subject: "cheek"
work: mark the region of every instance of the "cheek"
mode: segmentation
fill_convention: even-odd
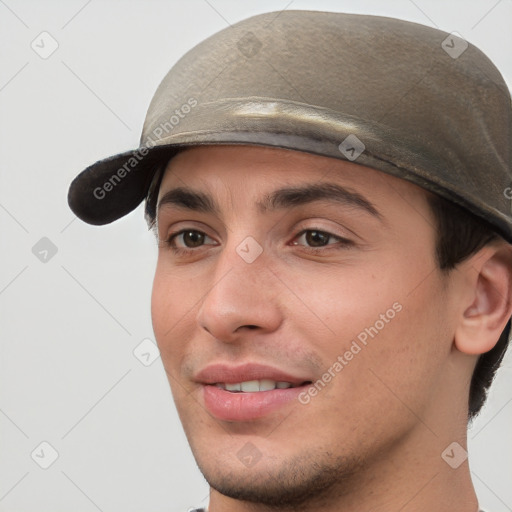
[[[202,280],[200,275],[193,275],[189,272],[185,272],[179,267],[174,267],[166,262],[165,254],[158,257],[153,283],[151,301],[151,313],[155,335],[162,341],[172,336],[175,329],[193,310],[197,306],[204,291],[200,284]]]
[[[377,322],[377,327],[382,330],[381,315],[385,315],[386,325],[400,314],[396,309],[402,309],[401,304],[402,293],[393,276],[393,268],[388,266],[385,273],[375,265],[365,265],[364,268],[338,268],[324,271],[320,269],[313,273],[295,273],[289,276],[288,281],[293,292],[286,294],[287,315],[293,323],[299,323],[303,328],[314,334],[315,330],[319,328],[328,333],[329,341],[325,344],[336,350],[340,348],[340,343],[332,343],[333,339],[350,340]],[[308,339],[315,339],[314,335]]]
[[[151,313],[153,329],[155,336],[166,371],[172,371],[171,364],[176,367],[179,362],[187,335],[183,330],[186,324],[183,320],[187,318],[187,314],[193,307],[193,303],[190,299],[190,287],[164,269],[162,264],[158,263],[154,277],[151,300]]]
[[[169,315],[165,313],[170,310],[171,305],[169,299],[169,295],[166,291],[166,286],[162,279],[160,267],[158,263],[153,282],[151,301],[151,313],[153,328],[158,346],[162,350],[161,346],[165,332],[169,327],[167,327]]]
[[[352,349],[353,356],[349,354],[351,368],[365,366],[387,375],[398,387],[401,378],[405,381],[417,380],[417,375],[422,374],[442,355],[442,348],[437,344],[444,307],[439,278],[436,272],[432,272],[435,263],[422,251],[413,259],[397,256],[396,252],[373,263],[360,268],[333,269],[322,274],[295,273],[292,280],[294,294],[288,294],[286,315],[308,339],[316,341],[314,347],[328,368],[341,355]]]
[[[374,338],[368,338],[368,345],[361,361],[361,374],[366,374],[376,403],[387,403],[388,410],[394,409],[399,416],[405,404],[417,411],[423,411],[431,400],[442,370],[444,362],[450,353],[450,337],[443,323],[447,305],[436,274],[434,273],[420,283],[406,278],[401,284],[394,279],[391,293],[381,305],[386,305],[390,302],[399,303],[400,309],[394,316]],[[414,271],[409,276],[420,277]],[[374,322],[373,327],[380,327]],[[357,385],[363,385],[359,380]]]

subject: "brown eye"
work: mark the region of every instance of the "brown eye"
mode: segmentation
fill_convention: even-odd
[[[316,247],[321,246],[327,245],[329,238],[332,238],[332,236],[326,233],[320,231],[312,230],[307,230],[305,238],[309,245]]]
[[[214,242],[210,237],[201,231],[190,229],[184,229],[175,233],[171,233],[165,242],[170,249],[177,254],[184,255],[188,253],[196,252],[195,250],[205,245],[206,238],[207,238]]]
[[[354,244],[351,240],[331,234],[331,233],[312,228],[313,229],[306,229],[300,232],[293,243],[293,245],[300,245],[304,247],[304,249],[312,251],[319,251],[326,247],[325,251],[332,249],[341,249],[353,246]]]
[[[314,229],[307,229],[309,230],[304,230],[298,235],[297,240],[303,239],[309,247],[322,247],[328,245],[332,245],[328,243],[330,239],[341,240],[340,238],[326,232]],[[294,244],[297,245],[297,243]]]
[[[204,243],[205,234],[201,232],[193,230],[187,230],[178,234],[183,236],[183,241],[186,247],[198,247]]]

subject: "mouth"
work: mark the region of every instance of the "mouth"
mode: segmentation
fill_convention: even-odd
[[[256,364],[247,363],[235,367],[222,364],[210,365],[196,375],[196,381],[201,384],[202,400],[207,411],[218,420],[233,422],[239,422],[250,421],[269,416],[273,413],[291,405],[297,401],[297,397],[312,384],[312,380],[307,378],[292,375],[272,367]]]

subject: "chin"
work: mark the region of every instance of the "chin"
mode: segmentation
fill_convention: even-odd
[[[320,505],[349,492],[353,487],[353,480],[363,466],[362,460],[340,456],[335,456],[331,453],[312,449],[290,457],[279,457],[262,453],[259,458],[240,460],[252,451],[249,446],[245,451],[240,450],[241,454],[228,454],[224,451],[216,453],[199,453],[192,449],[199,468],[211,488],[223,495],[237,500],[265,505],[271,507],[290,508],[297,511],[301,505]],[[253,456],[257,454],[253,451]]]

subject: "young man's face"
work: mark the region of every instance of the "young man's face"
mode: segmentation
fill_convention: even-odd
[[[160,188],[157,222],[160,245],[152,299],[152,315],[155,334],[183,426],[199,466],[211,486],[227,496],[270,504],[290,503],[303,497],[338,492],[354,473],[373,479],[381,461],[397,461],[395,471],[407,470],[401,464],[419,464],[417,446],[427,447],[427,458],[447,467],[439,455],[452,439],[436,437],[455,403],[463,403],[464,387],[456,388],[446,375],[454,359],[453,338],[456,295],[451,278],[442,277],[435,260],[435,227],[426,192],[411,183],[353,163],[292,151],[251,146],[206,146],[187,149],[170,161]],[[207,196],[218,212],[209,212],[195,200],[179,207],[168,192],[179,187]],[[334,195],[315,200],[300,193],[280,194],[263,209],[257,205],[280,189],[318,187]],[[247,392],[228,391],[242,381]],[[187,230],[166,243],[172,234]]]

